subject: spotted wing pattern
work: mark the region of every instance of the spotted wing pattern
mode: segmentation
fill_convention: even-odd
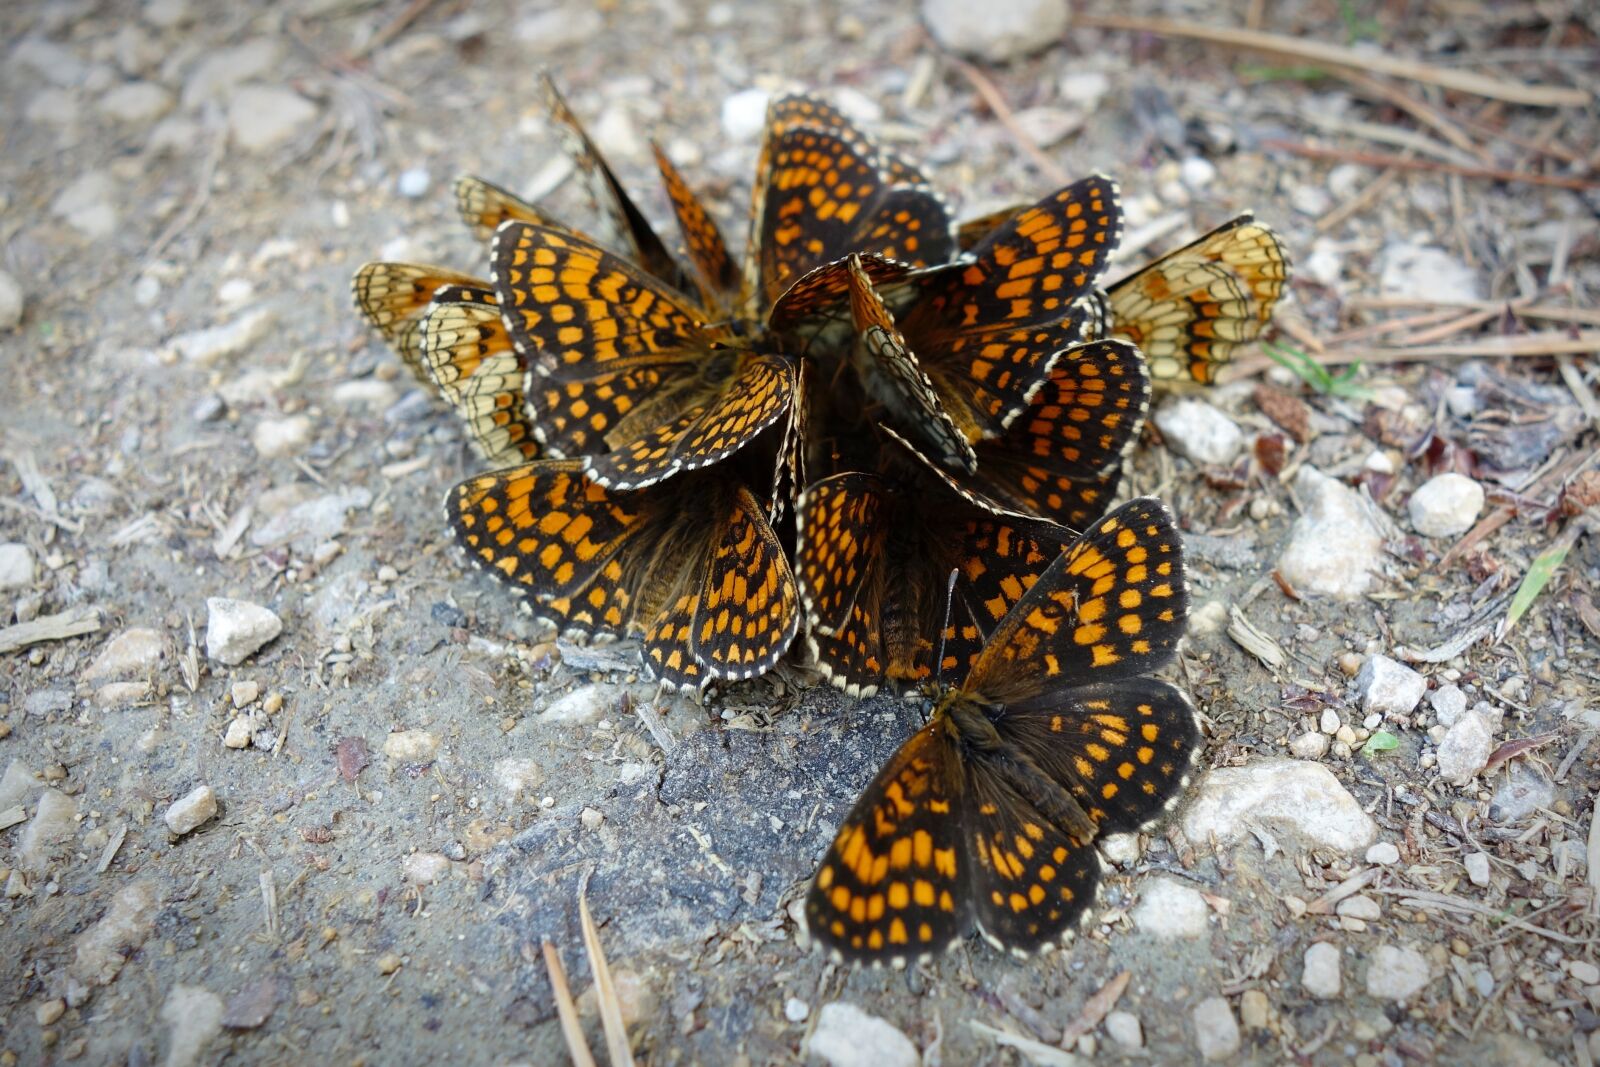
[[[959,746],[945,718],[936,718],[904,744],[865,789],[823,859],[806,898],[805,917],[812,937],[845,959],[902,964],[937,953],[966,932],[972,921],[971,876],[963,834],[964,778]]]
[[[1142,675],[1168,658],[1183,624],[1182,567],[1170,518],[1156,500],[1140,499],[1120,508],[1071,545],[1012,606],[988,640],[964,684],[943,693],[928,724],[905,743],[863,793],[824,856],[806,900],[806,922],[812,936],[841,960],[900,965],[947,947],[974,925],[995,946],[1024,956],[1059,944],[1089,915],[1103,865],[1093,843],[1103,833],[1144,828],[1172,806],[1187,784],[1201,742],[1194,711],[1178,689]],[[1119,638],[1083,634],[1101,620],[1119,631]],[[1173,564],[1167,575],[1152,577],[1158,560]],[[1159,587],[1171,579],[1181,588],[1163,593]],[[1101,663],[1102,648],[1122,655]]]
[[[455,181],[454,192],[457,211],[462,220],[477,239],[488,242],[500,225],[507,221],[518,221],[562,228],[562,224],[551,216],[512,193],[483,179],[469,175],[462,175]]]
[[[476,291],[487,290],[487,284],[470,275],[436,266],[388,262],[374,262],[363,265],[353,277],[352,290],[356,304],[366,321],[382,335],[420,382],[428,380],[422,361],[418,332],[420,322],[440,290],[449,287],[463,287]]]
[[[858,338],[857,351],[860,377],[864,387],[916,436],[933,448],[937,460],[972,472],[977,464],[966,428],[957,425],[947,413],[933,384],[907,345],[892,316],[855,257],[847,261],[851,279],[850,306]]]
[[[977,444],[977,485],[989,497],[1007,507],[1045,517],[1079,530],[1105,512],[1116,490],[1122,460],[1138,439],[1148,411],[1151,385],[1140,351],[1123,341],[1099,341],[1078,345],[1064,351],[1052,366],[1049,377],[1024,412],[1000,438]]]
[[[747,678],[769,668],[786,650],[799,624],[799,610],[793,578],[777,540],[750,492],[720,472],[693,473],[631,494],[609,491],[585,476],[581,460],[546,460],[485,474],[458,485],[447,499],[447,513],[456,536],[473,563],[524,592],[533,613],[573,633],[644,637],[646,670],[658,679],[684,688],[701,689],[717,679]]]
[[[422,322],[420,331],[423,362],[443,397],[463,419],[473,447],[491,467],[508,466],[536,458],[540,452],[524,402],[524,368],[508,337],[497,308],[492,303],[463,301],[434,304]]]
[[[1289,265],[1280,240],[1273,231],[1246,213],[1113,285],[1109,291],[1112,335],[1124,337],[1142,348],[1156,380],[1188,380],[1210,384],[1238,346],[1256,340],[1269,322],[1289,276]]]
[[[910,348],[920,356],[946,410],[958,425],[970,427],[969,438],[997,436],[1020,414],[1045,380],[1057,352],[1079,339],[1087,313],[1086,301],[1120,238],[1122,222],[1116,183],[1097,175],[1065,187],[994,230],[972,250],[970,259],[933,272],[918,282],[919,294],[900,321]]]
[[[719,307],[736,294],[740,282],[738,269],[728,251],[720,230],[702,202],[659,147],[653,146],[657,163],[687,249],[689,260],[696,268],[698,285],[708,307]]]
[[[611,489],[635,489],[650,485],[683,470],[693,470],[719,462],[746,445],[788,413],[794,391],[794,377],[789,362],[781,357],[751,356],[743,360],[741,369],[704,401],[688,407],[678,417],[608,453],[588,458],[589,477]]]

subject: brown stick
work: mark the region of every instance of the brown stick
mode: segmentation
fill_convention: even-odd
[[[1465,177],[1510,182],[1514,181],[1581,191],[1600,184],[1600,177],[1574,177],[1540,174],[1486,167],[1474,167],[1434,160],[1426,160],[1391,154],[1333,148],[1279,139],[1267,139],[1262,142],[1263,148],[1278,150],[1308,158],[1458,175]]]
[[[1173,20],[1079,13],[1074,16],[1076,25],[1150,33],[1163,36],[1180,37],[1265,53],[1325,66],[1372,71],[1513,103],[1549,107],[1587,107],[1592,101],[1589,93],[1576,89],[1508,81],[1385,55],[1234,27],[1215,27]]]

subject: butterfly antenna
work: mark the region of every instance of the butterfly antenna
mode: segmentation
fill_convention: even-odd
[[[935,674],[936,681],[942,679],[946,638],[949,630],[953,604],[953,592],[959,573],[959,568],[952,568],[947,581],[946,601],[943,624],[940,631],[940,642]]]

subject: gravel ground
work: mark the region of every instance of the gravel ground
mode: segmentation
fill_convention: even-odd
[[[11,387],[0,404],[0,929],[0,1063],[553,1063],[566,1057],[540,943],[557,947],[579,993],[590,986],[575,904],[584,885],[641,1061],[855,1064],[1178,1061],[1591,1063],[1600,1058],[1594,808],[1600,765],[1600,541],[1581,508],[1595,504],[1600,200],[1581,163],[1595,158],[1596,25],[1578,2],[1490,14],[1441,4],[1274,4],[1260,30],[1345,46],[1355,36],[1446,69],[1583,89],[1591,106],[1525,107],[1415,81],[1317,77],[1298,61],[1073,22],[1043,52],[995,63],[1013,45],[997,12],[974,26],[928,3],[940,41],[978,56],[968,68],[941,53],[907,4],[616,2],[588,6],[303,0],[273,8],[152,0],[135,5],[21,2],[0,7],[0,346]],[[451,416],[419,392],[350,308],[349,275],[369,258],[484,265],[454,214],[448,184],[464,170],[583,214],[539,111],[536,75],[548,68],[656,219],[667,206],[650,181],[649,139],[658,140],[739,234],[766,93],[794,83],[825,91],[866,129],[918,159],[969,215],[1049,191],[1063,174],[1103,170],[1121,179],[1130,221],[1128,267],[1248,207],[1280,230],[1299,267],[1283,335],[1365,359],[1356,378],[1314,388],[1247,351],[1236,384],[1162,404],[1123,490],[1162,494],[1183,518],[1195,578],[1195,625],[1173,675],[1205,711],[1208,770],[1170,827],[1104,845],[1113,868],[1093,923],[1069,951],[1019,963],[976,941],[911,972],[839,969],[809,950],[795,921],[804,882],[859,788],[920,718],[914,702],[843,699],[798,662],[695,704],[634,678],[627,650],[558,645],[456,554],[442,528],[443,492],[476,467]],[[1560,568],[1509,631],[1514,594],[1543,553],[1566,546]],[[1507,185],[1446,168],[1538,171],[1558,181]],[[1455,349],[1510,343],[1522,356],[1468,359]],[[1118,13],[1182,17],[1184,4],[1134,3]],[[593,1042],[600,1032],[590,992],[578,998]]]

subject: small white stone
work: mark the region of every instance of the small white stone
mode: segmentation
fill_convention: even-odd
[[[426,167],[413,167],[404,171],[399,175],[396,185],[398,193],[404,197],[412,199],[420,198],[426,194],[431,184],[431,176]]]
[[[0,590],[13,590],[31,587],[36,579],[36,563],[31,549],[25,544],[14,542],[0,543]]]
[[[162,1006],[161,1017],[171,1028],[164,1067],[192,1067],[200,1062],[207,1046],[221,1032],[224,1008],[221,998],[201,987],[180,984],[173,987]]]
[[[934,39],[946,49],[989,62],[1000,63],[1038,52],[1053,45],[1066,30],[1069,14],[1066,0],[1011,0],[1007,3],[983,5],[960,0],[921,0],[922,19]]]
[[[1291,741],[1289,748],[1292,754],[1297,758],[1309,760],[1321,759],[1328,751],[1330,744],[1328,735],[1315,731],[1308,731]]]
[[[252,445],[262,458],[275,458],[294,454],[304,449],[310,442],[312,435],[312,425],[310,419],[303,415],[295,415],[283,418],[264,419],[259,422],[252,433]]]
[[[449,873],[451,862],[445,855],[435,852],[418,852],[406,856],[402,862],[402,876],[405,881],[420,885],[429,885],[441,880]]]
[[[1202,157],[1193,156],[1183,159],[1181,166],[1182,181],[1189,189],[1197,191],[1209,186],[1216,176],[1217,170],[1214,164]]]
[[[605,29],[605,23],[599,9],[587,4],[571,4],[523,17],[514,25],[515,38],[530,51],[541,54],[551,55],[569,50],[581,45]]]
[[[1446,684],[1433,691],[1429,696],[1429,700],[1439,724],[1447,727],[1453,725],[1467,709],[1467,699],[1465,693],[1455,684]]]
[[[20,325],[24,313],[25,299],[21,286],[13,275],[0,269],[0,332],[7,332],[15,329]]]
[[[1228,463],[1237,455],[1243,444],[1243,434],[1235,423],[1218,409],[1206,401],[1184,397],[1180,397],[1161,406],[1155,413],[1155,423],[1173,450],[1199,465],[1219,465]]]
[[[88,238],[98,240],[110,237],[118,229],[119,213],[115,203],[115,187],[110,176],[102,172],[87,172],[73,181],[55,197],[51,204],[51,211]]]
[[[249,301],[254,297],[255,291],[254,287],[249,280],[242,278],[232,278],[225,281],[218,287],[217,296],[219,304],[230,307],[239,305]]]
[[[1386,656],[1372,654],[1364,663],[1355,680],[1355,689],[1360,694],[1362,710],[1386,715],[1407,715],[1417,706],[1426,691],[1426,679],[1418,672]]]
[[[253,731],[253,727],[250,719],[244,716],[237,716],[229,722],[224,735],[223,744],[230,749],[243,749],[250,746]]]
[[[1061,76],[1058,83],[1058,91],[1063,100],[1087,108],[1093,108],[1111,90],[1110,80],[1104,73],[1097,71],[1073,70]]]
[[[436,735],[428,731],[420,729],[394,731],[386,736],[382,748],[385,755],[391,759],[404,763],[420,763],[432,760],[440,748],[440,741]]]
[[[1403,1002],[1420,992],[1431,980],[1431,973],[1427,960],[1413,948],[1383,945],[1376,950],[1368,967],[1365,984],[1368,995],[1375,998]]]
[[[282,620],[272,610],[250,602],[229,598],[212,597],[207,600],[208,621],[206,635],[207,657],[230,666],[238,665],[280,634],[283,628]]]
[[[148,628],[130,628],[117,635],[104,646],[83,676],[86,681],[100,681],[129,678],[142,675],[158,666],[164,657],[166,650],[165,640],[159,632]]]
[[[1447,472],[1436,476],[1418,488],[1408,501],[1408,511],[1413,527],[1424,536],[1439,538],[1452,538],[1464,533],[1475,523],[1485,504],[1485,491],[1477,482],[1459,473]]]
[[[228,109],[229,127],[235,144],[247,152],[264,153],[283,145],[306,129],[319,115],[318,107],[295,91],[281,86],[250,85],[240,87],[234,94]]]
[[[1383,537],[1374,525],[1359,494],[1308,465],[1301,467],[1293,486],[1303,512],[1291,528],[1288,543],[1279,557],[1278,568],[1285,580],[1299,592],[1328,595],[1346,600],[1367,593],[1383,558]]]
[[[1142,1027],[1138,1018],[1129,1012],[1122,1010],[1114,1010],[1105,1016],[1104,1025],[1108,1036],[1119,1046],[1130,1051],[1136,1051],[1143,1047]]]
[[[334,402],[345,408],[378,412],[386,410],[399,398],[395,384],[376,378],[363,378],[339,383],[332,391],[331,395]]]
[[[798,1024],[804,1021],[809,1015],[809,1005],[804,1001],[794,997],[790,997],[786,1001],[784,1007],[785,1018],[790,1022]]]
[[[545,721],[566,724],[592,723],[606,713],[607,709],[617,706],[619,698],[618,689],[614,686],[602,683],[594,683],[579,687],[550,704],[540,718]]]
[[[173,803],[165,813],[164,820],[169,830],[174,834],[180,836],[187,834],[213,818],[219,812],[216,796],[209,785],[201,785]]]
[[[1170,878],[1152,878],[1140,889],[1140,900],[1130,914],[1137,929],[1164,939],[1197,938],[1206,935],[1208,927],[1206,902],[1199,892]]]
[[[1342,725],[1339,715],[1332,707],[1323,709],[1319,717],[1319,728],[1322,733],[1329,735],[1335,734]]]
[[[1302,985],[1310,995],[1323,999],[1335,998],[1340,994],[1342,982],[1340,952],[1336,946],[1328,942],[1319,942],[1309,947],[1305,952],[1302,976]]]
[[[1437,749],[1437,764],[1440,774],[1445,780],[1457,785],[1464,785],[1483,769],[1493,749],[1493,732],[1490,724],[1484,716],[1474,710],[1463,714],[1449,729]]]
[[[1489,887],[1491,875],[1491,865],[1489,856],[1485,853],[1480,851],[1468,853],[1463,857],[1463,863],[1470,881],[1475,885],[1481,887]]]
[[[47,870],[63,842],[70,840],[75,834],[77,809],[74,799],[55,789],[45,789],[40,795],[33,816],[23,828],[17,842],[18,861],[24,869],[35,872]]]
[[[1566,965],[1567,972],[1579,985],[1590,986],[1600,984],[1600,968],[1593,963],[1581,960],[1569,960]]]
[[[209,100],[227,96],[237,85],[282,67],[284,45],[280,40],[270,37],[257,37],[233,47],[207,52],[187,78],[182,93],[182,101],[185,108],[196,109]]]
[[[1346,898],[1337,904],[1335,910],[1337,915],[1366,921],[1377,921],[1382,917],[1381,908],[1376,900],[1363,894],[1358,894]]]
[[[260,694],[260,685],[258,681],[245,679],[234,682],[230,688],[231,700],[235,708],[242,708],[254,702]]]
[[[152,122],[165,114],[173,108],[175,102],[172,93],[160,85],[149,82],[130,82],[115,87],[102,96],[98,104],[98,109],[102,114],[119,122],[134,124],[142,124]]]
[[[1377,827],[1358,802],[1323,764],[1291,759],[1263,760],[1241,767],[1220,768],[1207,774],[1183,819],[1184,834],[1191,842],[1207,842],[1214,836],[1222,844],[1247,835],[1247,824],[1253,820],[1276,832],[1288,833],[1308,843],[1348,851],[1363,850],[1376,839]]]
[[[1403,241],[1394,241],[1384,247],[1378,258],[1379,287],[1384,295],[1418,298],[1428,305],[1480,299],[1481,293],[1476,272],[1441,249],[1413,244]]]
[[[756,138],[764,128],[770,95],[765,89],[749,88],[735,93],[725,98],[721,106],[720,119],[723,130],[729,139],[738,142],[750,141]]]
[[[1203,1058],[1212,1061],[1224,1059],[1238,1052],[1241,1044],[1240,1030],[1228,1001],[1218,995],[1202,1001],[1192,1013],[1196,1043]]]
[[[1108,861],[1119,866],[1125,866],[1136,861],[1143,852],[1138,832],[1107,834],[1098,839],[1101,852]]]
[[[1393,842],[1381,841],[1369,847],[1366,853],[1366,862],[1387,866],[1399,862],[1400,856],[1399,850]]]
[[[898,1029],[883,1019],[867,1013],[850,1003],[837,1001],[822,1006],[815,1027],[806,1044],[806,1053],[833,1067],[921,1067],[921,1058],[914,1044]]]
[[[209,365],[227,357],[244,352],[271,332],[276,317],[272,308],[260,307],[246,312],[230,322],[181,334],[171,340],[169,347],[183,359],[201,365]]]
[[[1041,106],[1020,110],[1013,117],[1018,127],[1040,148],[1049,148],[1061,142],[1084,126],[1086,117],[1082,112],[1055,107]]]
[[[1358,736],[1355,730],[1348,725],[1341,725],[1335,733],[1336,743],[1344,746],[1347,750],[1359,740]]]

